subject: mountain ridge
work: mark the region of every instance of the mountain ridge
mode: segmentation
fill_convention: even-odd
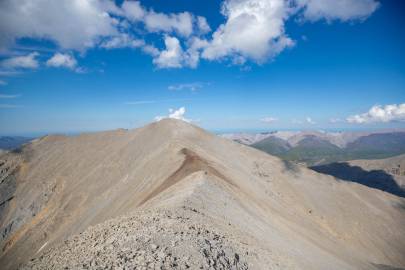
[[[401,253],[405,244],[404,234],[405,214],[400,206],[405,201],[387,193],[319,174],[299,165],[291,164],[257,150],[208,133],[197,127],[178,120],[167,119],[135,130],[120,130],[69,137],[50,136],[34,141],[22,149],[21,153],[9,153],[2,157],[8,165],[14,158],[19,165],[2,184],[15,181],[16,187],[11,201],[5,204],[1,217],[1,230],[7,234],[1,244],[0,263],[8,270],[16,267],[39,268],[52,265],[56,268],[93,266],[107,261],[117,266],[141,265],[138,259],[150,265],[162,265],[168,268],[183,268],[188,261],[190,268],[208,268],[221,263],[225,269],[262,269],[269,266],[275,269],[379,269],[374,263],[401,267],[405,265]],[[139,229],[135,230],[128,225],[119,226],[122,218]],[[366,221],[381,216],[385,217],[369,225]],[[158,257],[159,252],[165,252],[162,260]],[[111,248],[116,252],[103,253]],[[103,255],[96,257],[98,249]],[[387,228],[399,228],[397,232]]]

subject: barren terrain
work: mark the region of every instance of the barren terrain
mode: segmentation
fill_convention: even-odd
[[[182,121],[166,119],[135,130],[119,130],[68,137],[64,136],[47,136],[26,145],[19,151],[3,154],[1,158],[1,250],[0,265],[5,269],[76,269],[80,268],[107,269],[137,268],[144,269],[384,269],[405,267],[405,202],[403,198],[355,183],[343,181],[279,159],[244,145],[221,138]]]

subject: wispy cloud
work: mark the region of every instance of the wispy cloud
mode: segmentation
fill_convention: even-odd
[[[20,74],[22,72],[17,71],[5,70],[0,70],[0,76],[3,77],[15,76]]]
[[[303,124],[303,121],[298,119],[293,119],[291,120],[292,124]]]
[[[278,121],[278,119],[273,117],[265,117],[263,118],[259,121],[266,123],[272,123]]]
[[[0,80],[0,85],[7,85],[7,82],[2,80]]]
[[[142,105],[147,104],[162,103],[169,102],[186,101],[191,99],[163,99],[161,100],[144,100],[132,101],[124,102],[125,105]]]
[[[143,40],[137,39],[125,33],[113,37],[101,43],[100,46],[102,48],[108,49],[129,48],[139,48],[145,46],[145,41]]]
[[[307,122],[305,123],[312,124],[316,124],[316,122],[310,117],[306,117],[305,121]]]
[[[333,123],[332,124],[343,122],[343,120],[339,118],[331,118],[330,120],[329,118],[329,123]]]
[[[18,44],[14,44],[13,49],[17,51],[25,52],[29,51],[28,52],[38,51],[36,52],[51,53],[56,51],[56,49],[55,48],[51,48],[42,46],[24,45]]]
[[[168,89],[172,91],[175,91],[188,90],[193,92],[203,88],[205,84],[206,85],[209,83],[198,82],[194,82],[192,83],[177,84],[168,86]]]
[[[141,101],[137,101],[125,102],[126,105],[135,105],[150,104],[157,103],[157,101],[155,100],[139,100]]]
[[[317,123],[310,117],[306,117],[304,120],[296,119],[292,119],[291,123],[292,122],[294,124],[308,124],[312,125]]]
[[[14,95],[0,94],[0,99],[12,99],[17,98],[21,96],[20,94]]]
[[[39,63],[37,59],[40,53],[34,52],[31,53],[23,56],[19,56],[11,57],[0,62],[0,66],[4,68],[9,70],[20,69],[20,68],[25,69],[36,69],[39,67]]]
[[[9,109],[20,108],[24,107],[22,105],[8,104],[0,104],[0,109]]]

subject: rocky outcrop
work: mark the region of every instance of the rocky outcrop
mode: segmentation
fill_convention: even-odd
[[[245,257],[250,257],[248,249],[241,246],[225,235],[221,233],[202,217],[200,213],[193,211],[184,207],[171,211],[158,211],[136,212],[126,217],[112,220],[88,229],[83,233],[68,239],[56,249],[52,249],[25,265],[20,269],[76,269],[80,268],[115,269],[239,269],[249,269]]]

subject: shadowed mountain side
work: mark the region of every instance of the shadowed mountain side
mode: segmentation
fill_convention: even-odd
[[[392,175],[389,174],[382,170],[375,170],[367,171],[358,166],[352,166],[348,163],[344,162],[337,163],[333,163],[324,165],[309,167],[318,172],[331,175],[340,179],[347,181],[355,182],[369,187],[378,189],[401,197],[405,197],[405,191],[397,184]]]
[[[32,138],[16,136],[1,136],[0,139],[0,149],[7,150],[12,150],[17,148],[26,143],[27,143],[32,140]]]
[[[387,265],[375,264],[376,268],[377,266],[379,270],[405,270],[405,268],[400,268],[388,266]]]

